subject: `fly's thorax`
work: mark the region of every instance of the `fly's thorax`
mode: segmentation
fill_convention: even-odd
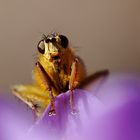
[[[37,61],[39,62],[45,71],[49,76],[59,91],[63,92],[68,90],[69,77],[71,73],[71,65],[74,58],[74,55],[70,49],[71,48],[67,48],[67,49],[61,51],[62,55],[60,55],[61,62],[58,64],[54,64],[55,61],[49,61],[51,60],[47,58],[48,52],[44,54],[39,54],[38,59]],[[40,72],[37,71],[37,69],[33,72],[35,72],[34,75],[36,81],[41,88],[45,89],[45,86],[42,79],[40,75]],[[56,93],[57,95],[57,92]]]

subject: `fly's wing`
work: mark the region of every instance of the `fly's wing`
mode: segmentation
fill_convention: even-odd
[[[12,87],[12,93],[21,100],[29,106],[30,108],[34,110],[37,116],[41,116],[41,115],[44,111],[48,105],[50,100],[49,99],[49,95],[46,90],[45,92],[38,87],[37,86],[29,85],[16,85]]]
[[[86,78],[85,79],[82,83],[81,82],[80,88],[88,90],[93,89],[93,86],[99,81],[101,81],[105,79],[109,74],[109,70],[101,70],[103,71],[99,71],[91,75]]]

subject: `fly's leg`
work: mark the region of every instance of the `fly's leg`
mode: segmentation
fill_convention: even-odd
[[[76,111],[74,103],[73,91],[75,87],[76,77],[77,73],[77,69],[78,65],[77,67],[78,63],[78,59],[76,58],[72,64],[71,69],[71,74],[69,83],[70,97],[70,104],[72,112],[72,114],[76,114],[77,111]]]
[[[49,76],[46,72],[42,66],[38,61],[36,64],[36,65],[41,77],[41,78],[46,86],[46,89],[49,93],[51,103],[51,107],[49,113],[48,112],[49,116],[56,115],[54,101],[54,97],[52,91],[52,85],[53,87],[52,82]]]
[[[48,114],[50,115],[48,116],[56,115],[55,107],[54,102],[54,97],[52,93],[51,89],[47,90],[49,91],[49,94],[51,102],[51,106],[50,110]]]

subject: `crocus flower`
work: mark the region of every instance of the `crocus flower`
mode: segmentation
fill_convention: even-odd
[[[1,113],[0,124],[0,134],[1,140],[64,140],[78,140],[76,139],[85,140],[140,140],[140,80],[140,76],[136,75],[130,75],[125,74],[121,75],[111,75],[106,78],[100,80],[95,83],[89,85],[85,90],[77,89],[74,92],[74,102],[77,112],[74,116],[71,112],[69,101],[69,91],[65,93],[59,95],[55,100],[56,116],[48,116],[48,112],[50,107],[49,105],[42,117],[35,121],[34,121],[32,112],[25,107],[24,104],[20,104],[14,100],[9,99],[1,99],[0,104]]]

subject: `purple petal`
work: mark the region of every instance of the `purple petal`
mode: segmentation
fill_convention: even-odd
[[[56,111],[57,115],[50,117],[48,115],[49,108],[47,109],[45,114],[43,118],[39,121],[37,125],[35,125],[32,132],[30,136],[32,137],[32,133],[38,135],[38,138],[44,139],[49,138],[47,139],[68,140],[74,139],[73,140],[79,139],[82,140],[87,140],[85,139],[91,140],[95,139],[102,140],[135,140],[140,139],[140,109],[139,111],[140,103],[140,80],[139,76],[119,75],[112,75],[104,79],[103,79],[95,84],[91,86],[92,87],[87,89],[90,90],[90,93],[86,91],[76,89],[74,93],[75,104],[78,111],[78,114],[74,116],[70,113],[71,111],[69,103],[69,92],[62,94],[56,98],[55,107],[56,105]]]
[[[71,110],[69,102],[69,97],[70,93],[69,92],[62,94],[56,98],[55,103],[56,111],[56,115],[54,116],[49,116],[48,113],[50,107],[47,109],[45,114],[41,120],[35,125],[31,133],[31,137],[32,137],[32,133],[35,134],[43,136],[43,137],[40,138],[43,139],[43,140],[47,138],[52,139],[74,139],[78,138],[82,139],[83,136],[80,134],[84,134],[85,131],[92,121],[96,121],[96,120],[104,111],[104,106],[101,101],[100,101],[94,96],[86,91],[77,89],[77,90],[74,91],[74,99],[75,105],[77,112],[77,114],[73,115],[71,112]],[[34,136],[37,137],[39,136]]]
[[[17,107],[17,103],[13,102],[0,102],[0,106],[2,114],[0,120],[0,133],[2,140],[17,140],[17,138],[21,140],[58,140],[78,140],[76,139],[85,140],[140,140],[140,79],[140,75],[111,75],[104,79],[102,79],[88,86],[86,90],[75,89],[74,94],[74,100],[75,106],[78,112],[76,115],[72,115],[70,106],[69,101],[69,92],[60,95],[55,99],[56,115],[54,116],[48,116],[49,106],[46,110],[43,117],[34,124],[33,125],[32,113],[25,110],[25,106],[23,105]]]
[[[33,118],[32,120],[33,115],[31,111],[23,104],[18,102],[12,98],[10,97],[9,99],[9,95],[5,94],[0,96],[0,111],[1,109],[0,118],[0,140],[17,140],[26,133],[31,125],[32,123],[33,125]]]

